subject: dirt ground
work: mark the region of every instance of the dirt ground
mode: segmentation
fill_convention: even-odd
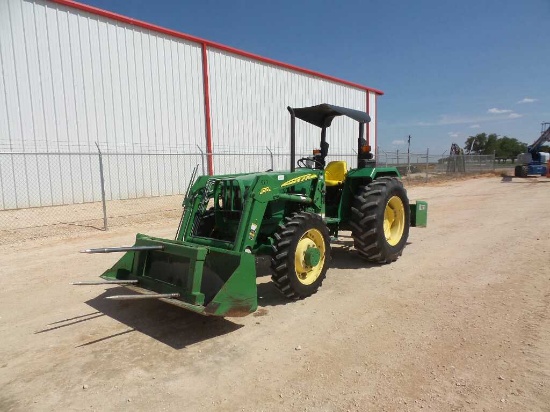
[[[245,318],[206,318],[158,301],[125,302],[102,299],[123,292],[122,287],[70,286],[71,281],[94,279],[117,258],[112,255],[84,255],[77,252],[88,247],[129,245],[136,231],[173,238],[178,218],[117,227],[105,233],[91,228],[66,236],[38,237],[0,245],[0,411],[144,410],[225,411],[401,411],[427,409],[439,411],[550,411],[550,203],[550,179],[514,179],[495,176],[408,188],[410,199],[429,201],[429,226],[425,229],[412,229],[403,257],[389,266],[367,265],[354,254],[349,238],[334,246],[332,266],[319,293],[300,302],[287,302],[275,289],[266,275],[258,278],[260,310]]]

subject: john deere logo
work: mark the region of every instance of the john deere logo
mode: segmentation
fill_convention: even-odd
[[[271,191],[270,187],[265,187],[261,189],[259,193],[261,195],[268,192],[272,192]]]
[[[285,182],[281,185],[281,187],[285,187],[293,185],[317,178],[318,176],[315,174],[307,174],[305,175],[299,176],[289,180]]]

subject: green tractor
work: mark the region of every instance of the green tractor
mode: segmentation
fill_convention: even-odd
[[[376,167],[370,148],[364,138],[364,125],[370,121],[369,115],[360,111],[326,104],[311,107],[288,108],[291,116],[291,158],[290,170],[214,176],[199,176],[191,186],[183,202],[184,212],[174,241],[138,234],[134,246],[121,248],[89,249],[87,253],[126,252],[116,264],[102,275],[103,281],[77,283],[82,284],[117,284],[125,286],[141,294],[110,296],[111,299],[159,299],[204,315],[227,316],[244,316],[257,310],[256,256],[267,255],[271,260],[272,281],[289,300],[303,299],[315,293],[322,284],[331,260],[331,240],[336,239],[342,230],[351,231],[357,253],[367,261],[383,264],[395,261],[402,253],[407,241],[410,226],[426,226],[427,203],[410,204],[396,167]],[[337,116],[347,116],[359,123],[357,167],[349,170],[345,161],[326,162],[329,146],[326,139],[326,130]],[[295,125],[296,117],[321,129],[320,150],[314,150],[313,156],[298,159],[295,167]]]

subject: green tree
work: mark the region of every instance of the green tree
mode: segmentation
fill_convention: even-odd
[[[487,140],[484,148],[482,149],[481,154],[486,155],[490,155],[496,152],[499,145],[499,142],[498,135],[494,133],[487,135]]]
[[[485,133],[480,133],[474,136],[470,136],[465,142],[464,148],[466,153],[471,154],[479,154],[490,155],[494,153],[499,158],[515,158],[519,154],[527,151],[527,144],[519,141],[515,138],[504,136],[499,138],[497,134],[493,133],[489,134]]]
[[[466,140],[464,148],[465,152],[469,154],[478,154],[484,151],[487,144],[488,137],[486,133],[480,133],[474,136],[471,136]]]
[[[519,141],[515,138],[511,138],[506,136],[501,137],[503,138],[498,139],[498,146],[496,152],[496,156],[503,158],[516,158],[518,154],[527,152],[527,144]]]

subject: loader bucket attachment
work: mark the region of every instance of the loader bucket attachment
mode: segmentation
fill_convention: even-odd
[[[254,255],[177,241],[158,238],[138,234],[132,250],[124,254],[114,266],[101,275],[103,279],[111,281],[128,280],[138,281],[135,283],[123,283],[126,288],[145,294],[159,294],[158,299],[204,315],[221,316],[244,316],[255,311],[257,306],[256,268]],[[151,246],[163,246],[157,248]]]

